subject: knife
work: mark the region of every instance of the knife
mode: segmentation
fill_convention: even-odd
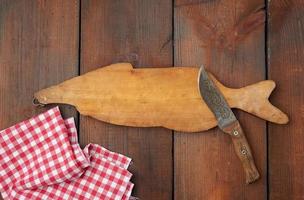
[[[202,98],[208,106],[216,118],[218,123],[218,127],[225,133],[229,134],[231,136],[234,146],[235,151],[243,166],[246,178],[246,183],[248,184],[253,182],[259,178],[259,173],[255,165],[251,150],[243,131],[238,120],[236,118],[234,114],[228,104],[223,95],[220,91],[209,77],[208,73],[205,71],[204,66],[201,66],[198,79],[199,89]]]

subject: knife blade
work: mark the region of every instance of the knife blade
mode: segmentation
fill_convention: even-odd
[[[200,67],[198,80],[199,90],[202,98],[208,106],[214,115],[217,120],[219,128],[224,132],[230,135],[232,139],[236,153],[242,164],[245,172],[246,179],[246,183],[251,183],[259,178],[259,174],[255,165],[250,147],[239,122],[229,106],[224,96],[216,86],[209,76],[207,72],[205,71],[204,66]]]

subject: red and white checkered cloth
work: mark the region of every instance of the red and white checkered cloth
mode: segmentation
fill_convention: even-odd
[[[91,156],[100,156],[106,159],[116,165],[122,168],[127,170],[130,164],[131,160],[132,159],[128,157],[118,153],[110,151],[103,147],[95,144],[89,144],[84,148],[83,152],[81,151],[78,153],[84,153],[88,158]],[[75,149],[79,150],[80,148],[78,142],[78,137],[76,128],[75,123],[73,118],[68,118],[70,119],[65,120],[66,127],[68,128],[69,132],[69,136],[72,147],[75,146]],[[128,200],[131,196],[131,195],[134,185],[133,183],[129,182],[127,186],[126,190],[122,197],[122,200]],[[79,156],[80,159],[83,156]]]
[[[80,167],[76,161],[68,136],[68,131],[62,118],[58,106],[37,116],[10,127],[0,132],[0,190],[4,198],[8,197],[13,188],[20,189],[27,189],[36,188],[45,185],[50,185],[62,182],[66,180],[71,180],[80,176],[84,170]]]
[[[134,185],[130,181],[132,174],[127,171],[131,159],[125,156],[109,151],[104,148],[94,144],[90,144],[82,151],[78,144],[77,133],[74,121],[72,117],[64,122],[57,107],[29,120],[27,120],[5,130],[0,132],[0,190],[4,199],[107,199],[129,199]],[[24,146],[28,148],[21,148]]]
[[[70,118],[65,120],[65,125],[68,130],[68,137],[72,148],[74,153],[74,157],[76,158],[76,161],[81,168],[86,168],[90,165],[88,157],[83,153],[83,151],[78,143],[78,137],[75,123],[74,118]]]
[[[101,157],[112,163],[114,165],[118,166],[123,169],[127,170],[128,167],[131,161],[131,159],[121,154],[120,154],[113,152],[110,151],[98,145],[94,144],[89,144],[84,148],[84,152],[88,157],[93,156],[101,158],[99,157]],[[121,199],[124,200],[126,200],[130,198],[134,185],[133,183],[129,182],[128,183],[126,189]]]

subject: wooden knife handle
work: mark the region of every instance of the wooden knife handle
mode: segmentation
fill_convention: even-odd
[[[237,155],[242,163],[245,172],[246,178],[246,183],[248,184],[253,182],[257,180],[260,176],[255,164],[250,147],[242,129],[239,122],[237,121],[235,122],[229,126],[224,128],[224,131],[230,135],[231,135],[235,150]]]

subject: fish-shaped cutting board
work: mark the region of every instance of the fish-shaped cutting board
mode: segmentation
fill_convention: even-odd
[[[105,122],[121,125],[140,127],[152,127],[159,126],[178,131],[189,132],[195,132],[207,130],[217,125],[217,120],[206,104],[202,100],[198,87],[198,67],[147,68],[135,69],[128,63],[116,63],[87,73],[63,82],[57,85],[42,90],[34,94],[35,100],[42,104],[59,103],[70,104],[76,107],[81,114],[89,116]],[[213,80],[226,99],[231,108],[237,108],[245,111],[269,121],[280,124],[284,124],[288,122],[288,116],[271,104],[267,99],[275,87],[275,82],[268,80],[262,81],[252,85],[237,89],[228,88],[223,85],[210,74]]]

